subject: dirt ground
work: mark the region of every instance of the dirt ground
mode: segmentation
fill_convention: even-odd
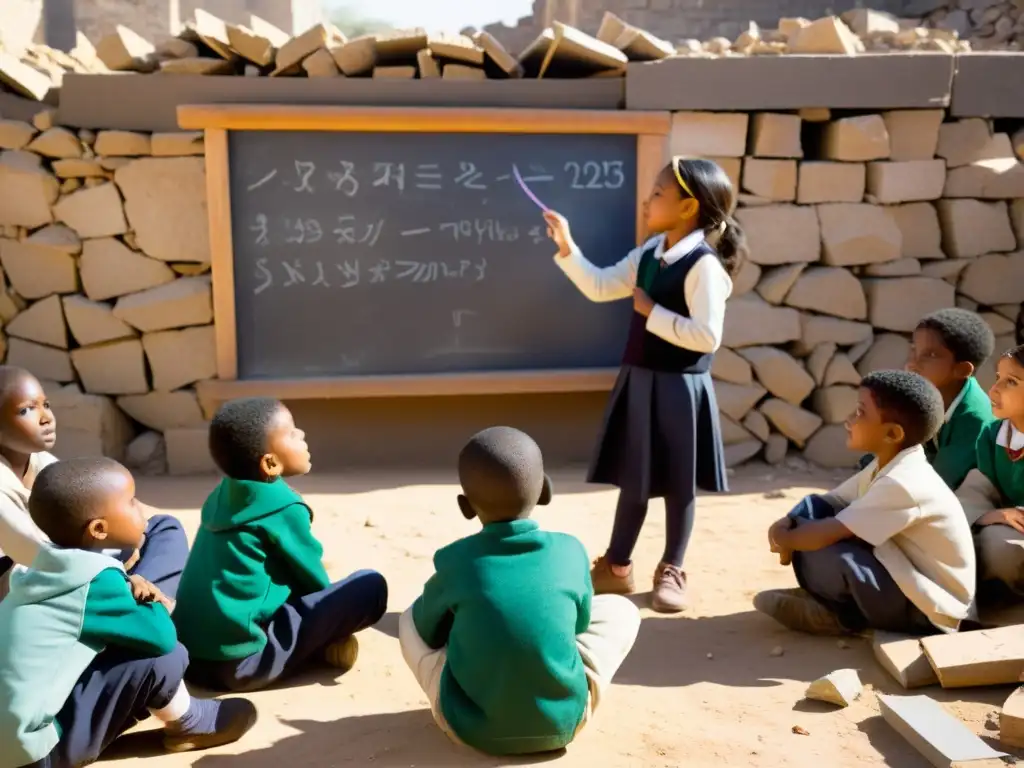
[[[868,641],[809,638],[788,632],[752,610],[751,597],[761,589],[796,585],[791,570],[780,567],[767,548],[765,528],[807,492],[835,486],[836,474],[752,465],[736,471],[730,494],[702,497],[687,563],[694,607],[682,616],[665,618],[645,610],[639,638],[596,718],[565,754],[546,759],[566,768],[717,766],[792,768],[890,766],[924,768],[929,764],[880,718],[873,690],[901,693],[874,661]],[[308,766],[352,766],[386,768],[513,765],[534,762],[491,759],[451,745],[433,723],[425,700],[403,662],[396,637],[398,614],[413,601],[431,572],[434,549],[476,530],[456,509],[453,476],[319,476],[314,474],[296,483],[316,511],[314,530],[325,546],[327,568],[334,578],[366,566],[386,574],[391,588],[389,612],[379,627],[360,634],[361,654],[356,669],[341,678],[328,671],[312,672],[284,687],[253,695],[262,719],[240,743],[216,750],[180,756],[161,756],[144,730],[156,727],[152,720],[120,741],[104,762],[132,768],[145,758],[153,768],[194,765],[200,768],[304,768]],[[576,534],[595,556],[603,550],[610,528],[616,491],[582,483],[583,470],[555,472],[555,501],[536,515],[542,526]],[[1012,688],[944,692],[937,688],[924,689],[997,749],[998,710]],[[158,479],[140,480],[139,498],[176,515],[194,533],[200,506],[214,479]],[[867,686],[865,694],[846,710],[803,700],[808,682],[839,668],[856,668]],[[653,572],[662,547],[663,507],[655,501],[635,557],[640,573]],[[810,735],[793,734],[794,725]],[[784,655],[771,655],[781,645]]]

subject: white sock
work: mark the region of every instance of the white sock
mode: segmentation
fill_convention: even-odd
[[[165,723],[173,722],[181,719],[189,709],[191,702],[191,697],[186,687],[184,682],[181,682],[177,690],[168,704],[164,707],[160,709],[149,709],[152,715]]]

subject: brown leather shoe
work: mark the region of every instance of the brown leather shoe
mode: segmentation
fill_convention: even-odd
[[[591,576],[595,594],[632,594],[635,590],[635,586],[632,565],[627,576],[618,576],[612,570],[606,556],[601,556],[594,561],[591,572]]]
[[[778,589],[758,593],[754,598],[753,602],[755,609],[771,617],[784,626],[792,630],[820,636],[847,636],[853,634],[842,625],[835,614],[802,589]]]
[[[652,609],[661,613],[678,613],[688,608],[687,591],[687,582],[685,573],[676,566],[663,562],[658,565],[655,573],[652,597]]]

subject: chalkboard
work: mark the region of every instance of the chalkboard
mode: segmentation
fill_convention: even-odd
[[[585,299],[552,261],[553,248],[538,208],[520,191],[513,176],[513,164],[540,199],[569,218],[577,241],[591,262],[604,266],[618,261],[635,245],[637,136],[625,134],[376,133],[321,131],[233,131],[229,133],[230,178],[238,379],[257,379],[614,367],[620,358],[631,309],[629,301],[598,304]]]

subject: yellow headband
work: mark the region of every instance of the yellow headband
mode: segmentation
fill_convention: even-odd
[[[681,188],[686,192],[689,197],[695,198],[695,196],[683,178],[680,169],[681,162],[687,158],[681,155],[677,155],[672,158],[672,168],[676,179]]]

